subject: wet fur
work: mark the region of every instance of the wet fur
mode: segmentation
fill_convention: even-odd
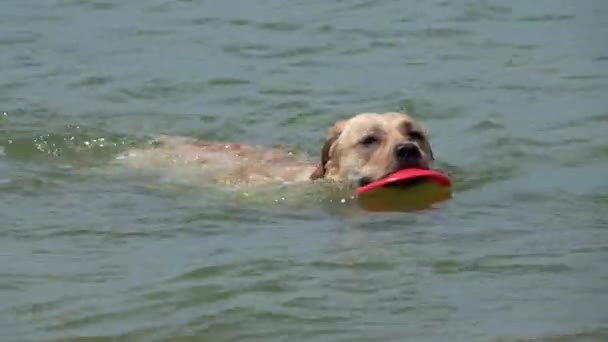
[[[420,157],[407,166],[431,167],[433,154],[424,130],[408,114],[391,112],[382,114],[374,113],[363,113],[337,122],[327,131],[323,145],[317,158],[312,158],[277,147],[262,147],[233,143],[211,142],[181,137],[160,136],[150,148],[129,150],[117,159],[135,168],[148,170],[158,168],[185,171],[198,182],[211,182],[232,184],[277,182],[290,183],[298,183],[327,179],[356,186],[364,179],[369,181],[378,179],[405,166],[395,158],[394,149],[396,145],[406,143],[414,144],[420,150]]]

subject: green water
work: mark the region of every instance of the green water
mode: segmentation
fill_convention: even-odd
[[[164,340],[171,337],[199,341],[509,341],[517,338],[550,341],[608,341],[608,2],[599,0],[567,1],[319,1],[235,0],[226,1],[0,0],[0,341],[40,341],[95,337],[99,340]],[[315,155],[326,127],[343,116],[366,111],[392,111],[406,108],[429,129],[439,165],[453,174],[455,197],[438,209],[413,213],[369,214],[327,197],[292,206],[278,202],[239,200],[193,186],[174,176],[145,175],[110,164],[113,156],[160,133],[261,144],[281,143]]]

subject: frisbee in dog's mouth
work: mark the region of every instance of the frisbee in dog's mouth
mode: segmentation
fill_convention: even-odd
[[[448,200],[451,196],[451,182],[448,176],[439,171],[426,169],[414,168],[409,168],[397,171],[383,178],[360,187],[356,189],[355,196],[359,205],[363,208],[370,211],[406,211],[417,210],[427,208],[436,203]]]

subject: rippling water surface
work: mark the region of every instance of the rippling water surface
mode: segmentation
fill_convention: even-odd
[[[60,340],[84,337],[148,341],[172,337],[213,341],[495,341],[518,339],[550,341],[608,341],[608,1],[567,1],[314,1],[234,0],[226,1],[2,0],[0,10],[0,341]],[[429,128],[440,166],[453,172],[456,197],[436,210],[399,214],[367,214],[327,197],[292,206],[287,190],[256,202],[190,186],[176,177],[142,175],[110,165],[114,155],[130,147],[146,145],[149,138],[161,133],[262,144],[282,143],[315,155],[326,127],[343,116],[364,111],[408,110]]]

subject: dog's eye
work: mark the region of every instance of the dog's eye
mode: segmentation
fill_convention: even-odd
[[[362,139],[360,142],[363,146],[370,146],[374,144],[378,143],[379,139],[375,136],[373,135],[369,135]]]
[[[424,140],[425,138],[424,134],[422,132],[418,131],[410,131],[409,133],[409,137],[416,140]]]

